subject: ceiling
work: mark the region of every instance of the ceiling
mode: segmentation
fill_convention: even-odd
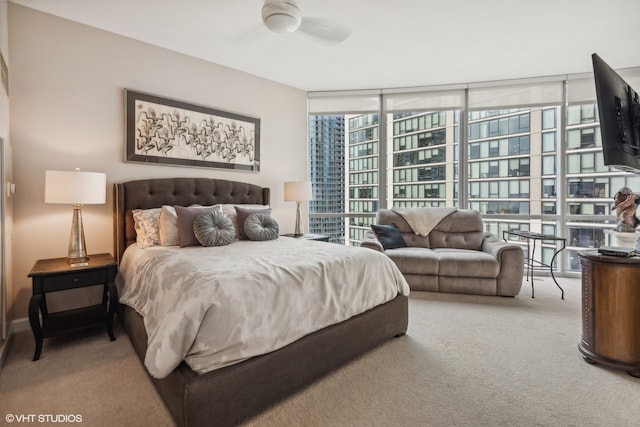
[[[589,72],[591,68],[591,53],[596,52],[615,69],[640,66],[640,0],[541,0],[531,1],[495,0],[296,0],[304,16],[327,20],[350,27],[351,34],[344,42],[337,44],[324,43],[298,32],[290,34],[275,34],[261,25],[262,0],[11,0],[9,1],[64,18],[229,67],[307,91],[390,88],[452,84]]]

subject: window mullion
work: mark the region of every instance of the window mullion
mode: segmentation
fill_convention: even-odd
[[[387,194],[387,189],[389,184],[388,180],[387,161],[388,154],[387,141],[387,120],[383,102],[383,95],[380,93],[378,129],[378,142],[379,146],[378,153],[378,172],[379,176],[378,187],[378,206],[382,208],[389,208]]]
[[[468,208],[468,169],[469,159],[468,122],[469,100],[469,89],[464,89],[464,108],[460,115],[459,129],[458,178],[458,208]]]

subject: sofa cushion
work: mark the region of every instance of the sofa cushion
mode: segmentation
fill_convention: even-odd
[[[484,226],[480,214],[476,210],[460,209],[446,217],[436,225],[429,235],[430,248],[447,248],[466,249],[479,251],[482,250],[482,242],[484,238],[483,231]]]
[[[430,248],[446,248],[461,249],[477,251],[482,251],[483,231],[471,232],[445,232],[434,230],[429,234]]]
[[[474,232],[483,231],[484,226],[482,221],[482,217],[478,211],[469,209],[459,209],[441,220],[434,228],[434,230],[445,232],[452,232],[456,233],[467,232]]]
[[[403,247],[406,247],[407,245],[400,231],[396,225],[392,223],[388,225],[378,225],[374,224],[370,226],[377,238],[385,250]]]
[[[406,274],[431,275],[438,275],[439,271],[439,255],[430,249],[415,247],[400,248],[385,250],[384,253],[391,258],[398,267],[401,273]]]
[[[433,253],[437,254],[439,265],[439,276],[460,277],[489,278],[496,278],[499,272],[500,268],[498,261],[491,254],[481,251],[445,248],[433,249]]]

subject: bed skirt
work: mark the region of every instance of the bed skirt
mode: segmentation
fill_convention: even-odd
[[[196,374],[184,362],[162,380],[149,376],[177,425],[186,427],[203,426],[232,426],[247,420],[355,358],[383,343],[391,338],[404,335],[408,325],[408,296],[398,295],[395,299],[342,322],[306,336],[276,351],[201,375]],[[147,338],[142,317],[129,307],[120,303],[118,315],[142,363],[145,357]]]

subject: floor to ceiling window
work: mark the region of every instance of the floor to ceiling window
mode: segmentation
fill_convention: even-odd
[[[365,93],[359,92],[345,96],[329,94],[322,94],[309,101],[309,177],[313,184],[313,199],[309,205],[309,230],[313,233],[330,235],[330,242],[350,245],[357,244],[373,222],[380,203],[378,199],[379,195],[379,120],[380,100],[377,92]]]
[[[512,229],[528,230],[567,238],[567,248],[556,260],[555,271],[580,272],[577,251],[610,243],[604,230],[616,226],[611,199],[620,187],[627,186],[640,192],[640,177],[604,166],[601,147],[592,76],[574,76],[485,84],[473,84],[415,90],[389,90],[309,94],[309,132],[310,176],[314,186],[314,199],[310,206],[310,232],[330,234],[333,242],[357,246],[374,221],[378,208],[425,206],[454,206],[478,210],[483,216],[486,229],[503,238],[502,231]],[[546,240],[535,256],[538,261],[549,263],[560,243]],[[625,75],[632,86],[640,87],[640,69],[634,69]],[[513,239],[526,251],[526,243]]]
[[[468,207],[480,211],[483,217],[486,230],[520,244],[525,252],[529,251],[525,241],[513,236],[502,235],[504,231],[516,229],[558,236],[559,211],[555,208],[555,189],[558,170],[555,149],[548,150],[551,140],[555,139],[561,125],[560,113],[563,97],[563,80],[554,78],[499,83],[471,85],[468,92],[468,139],[469,153],[467,157],[468,167]],[[539,250],[532,254],[537,261],[549,264],[558,246],[554,241],[542,241]],[[545,138],[548,151],[543,151]]]

